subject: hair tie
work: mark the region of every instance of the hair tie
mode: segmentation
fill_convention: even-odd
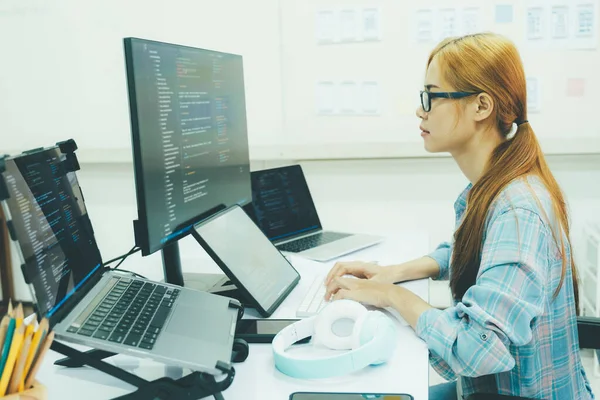
[[[517,126],[520,126],[529,122],[528,120],[525,120],[519,123],[517,123]]]

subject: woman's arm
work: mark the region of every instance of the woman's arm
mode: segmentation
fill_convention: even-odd
[[[429,309],[421,313],[416,325],[416,333],[428,344],[434,368],[448,379],[455,375],[474,377],[508,371],[514,367],[515,361],[508,348],[511,344],[517,346],[527,344],[532,338],[531,321],[544,313],[547,252],[550,246],[551,234],[535,212],[517,207],[505,212],[491,222],[483,248],[480,269],[475,285],[468,289],[459,303],[445,310]]]
[[[427,278],[437,278],[440,274],[440,267],[437,261],[430,256],[429,255],[400,264],[394,265],[387,267],[394,269],[394,282],[399,282]]]
[[[403,263],[386,267],[394,269],[393,276],[395,282],[400,282],[425,278],[442,279],[448,279],[450,267],[449,266],[450,261],[451,245],[447,241],[438,246],[434,252],[426,256]]]

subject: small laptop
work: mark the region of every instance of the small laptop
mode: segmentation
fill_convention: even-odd
[[[129,273],[113,270],[103,265],[81,189],[75,173],[74,163],[57,146],[33,151],[11,158],[2,159],[0,172],[8,188],[9,198],[1,204],[11,218],[12,230],[19,247],[23,274],[32,291],[39,316],[48,318],[57,338],[63,340],[107,351],[142,357],[219,376],[230,365],[235,330],[240,302],[230,298],[138,278]]]
[[[303,172],[300,165],[287,166],[251,172],[252,188],[253,197],[252,202],[243,207],[246,212],[263,232],[275,245],[283,253],[293,253],[317,261],[327,261],[358,250],[380,243],[384,239],[378,236],[329,231],[323,230]]]

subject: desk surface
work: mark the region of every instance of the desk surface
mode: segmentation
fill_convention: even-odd
[[[224,399],[287,399],[290,393],[297,391],[395,392],[410,393],[417,400],[427,399],[428,383],[428,370],[427,349],[425,343],[417,337],[411,327],[396,318],[399,330],[398,345],[389,363],[375,367],[370,367],[342,377],[313,380],[302,380],[289,377],[275,369],[270,344],[251,344],[249,358],[243,363],[235,364],[236,374],[233,384],[223,393]],[[86,400],[105,399],[124,395],[133,391],[134,387],[88,367],[70,369],[54,366],[53,362],[63,356],[53,352],[49,352],[37,378],[48,387],[49,399],[80,399],[83,394]],[[378,261],[382,265],[400,262],[421,256],[427,252],[428,240],[426,236],[407,235],[391,237],[383,243],[342,258],[346,260]],[[295,318],[295,310],[315,275],[324,275],[334,263],[317,263],[292,256],[291,260],[303,278],[271,318]],[[111,358],[109,362],[150,381],[165,376],[180,377],[182,370],[143,359],[119,355]],[[426,300],[428,296],[427,280],[408,282],[407,287]],[[252,310],[247,310],[247,317],[259,316]],[[311,351],[310,345],[306,345],[305,349],[295,349],[295,351]],[[72,346],[81,349],[86,349],[80,346]],[[184,375],[190,371],[183,370]]]

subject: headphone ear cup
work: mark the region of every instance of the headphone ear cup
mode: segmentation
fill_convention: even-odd
[[[331,349],[338,350],[346,350],[352,348],[352,344],[354,327],[351,334],[347,336],[339,336],[334,333],[332,329],[334,323],[339,320],[344,319],[349,319],[354,322],[369,312],[366,307],[355,301],[343,299],[344,300],[337,300],[329,304],[315,317],[314,326],[314,342],[321,344]]]
[[[378,365],[384,363],[390,358],[393,353],[397,343],[396,332],[396,327],[392,319],[380,311],[369,311],[360,322],[360,326],[355,326],[355,329],[358,328],[355,333],[357,340],[359,344],[357,348],[366,344],[372,340],[376,340],[380,344],[374,354],[374,361],[369,365]]]

